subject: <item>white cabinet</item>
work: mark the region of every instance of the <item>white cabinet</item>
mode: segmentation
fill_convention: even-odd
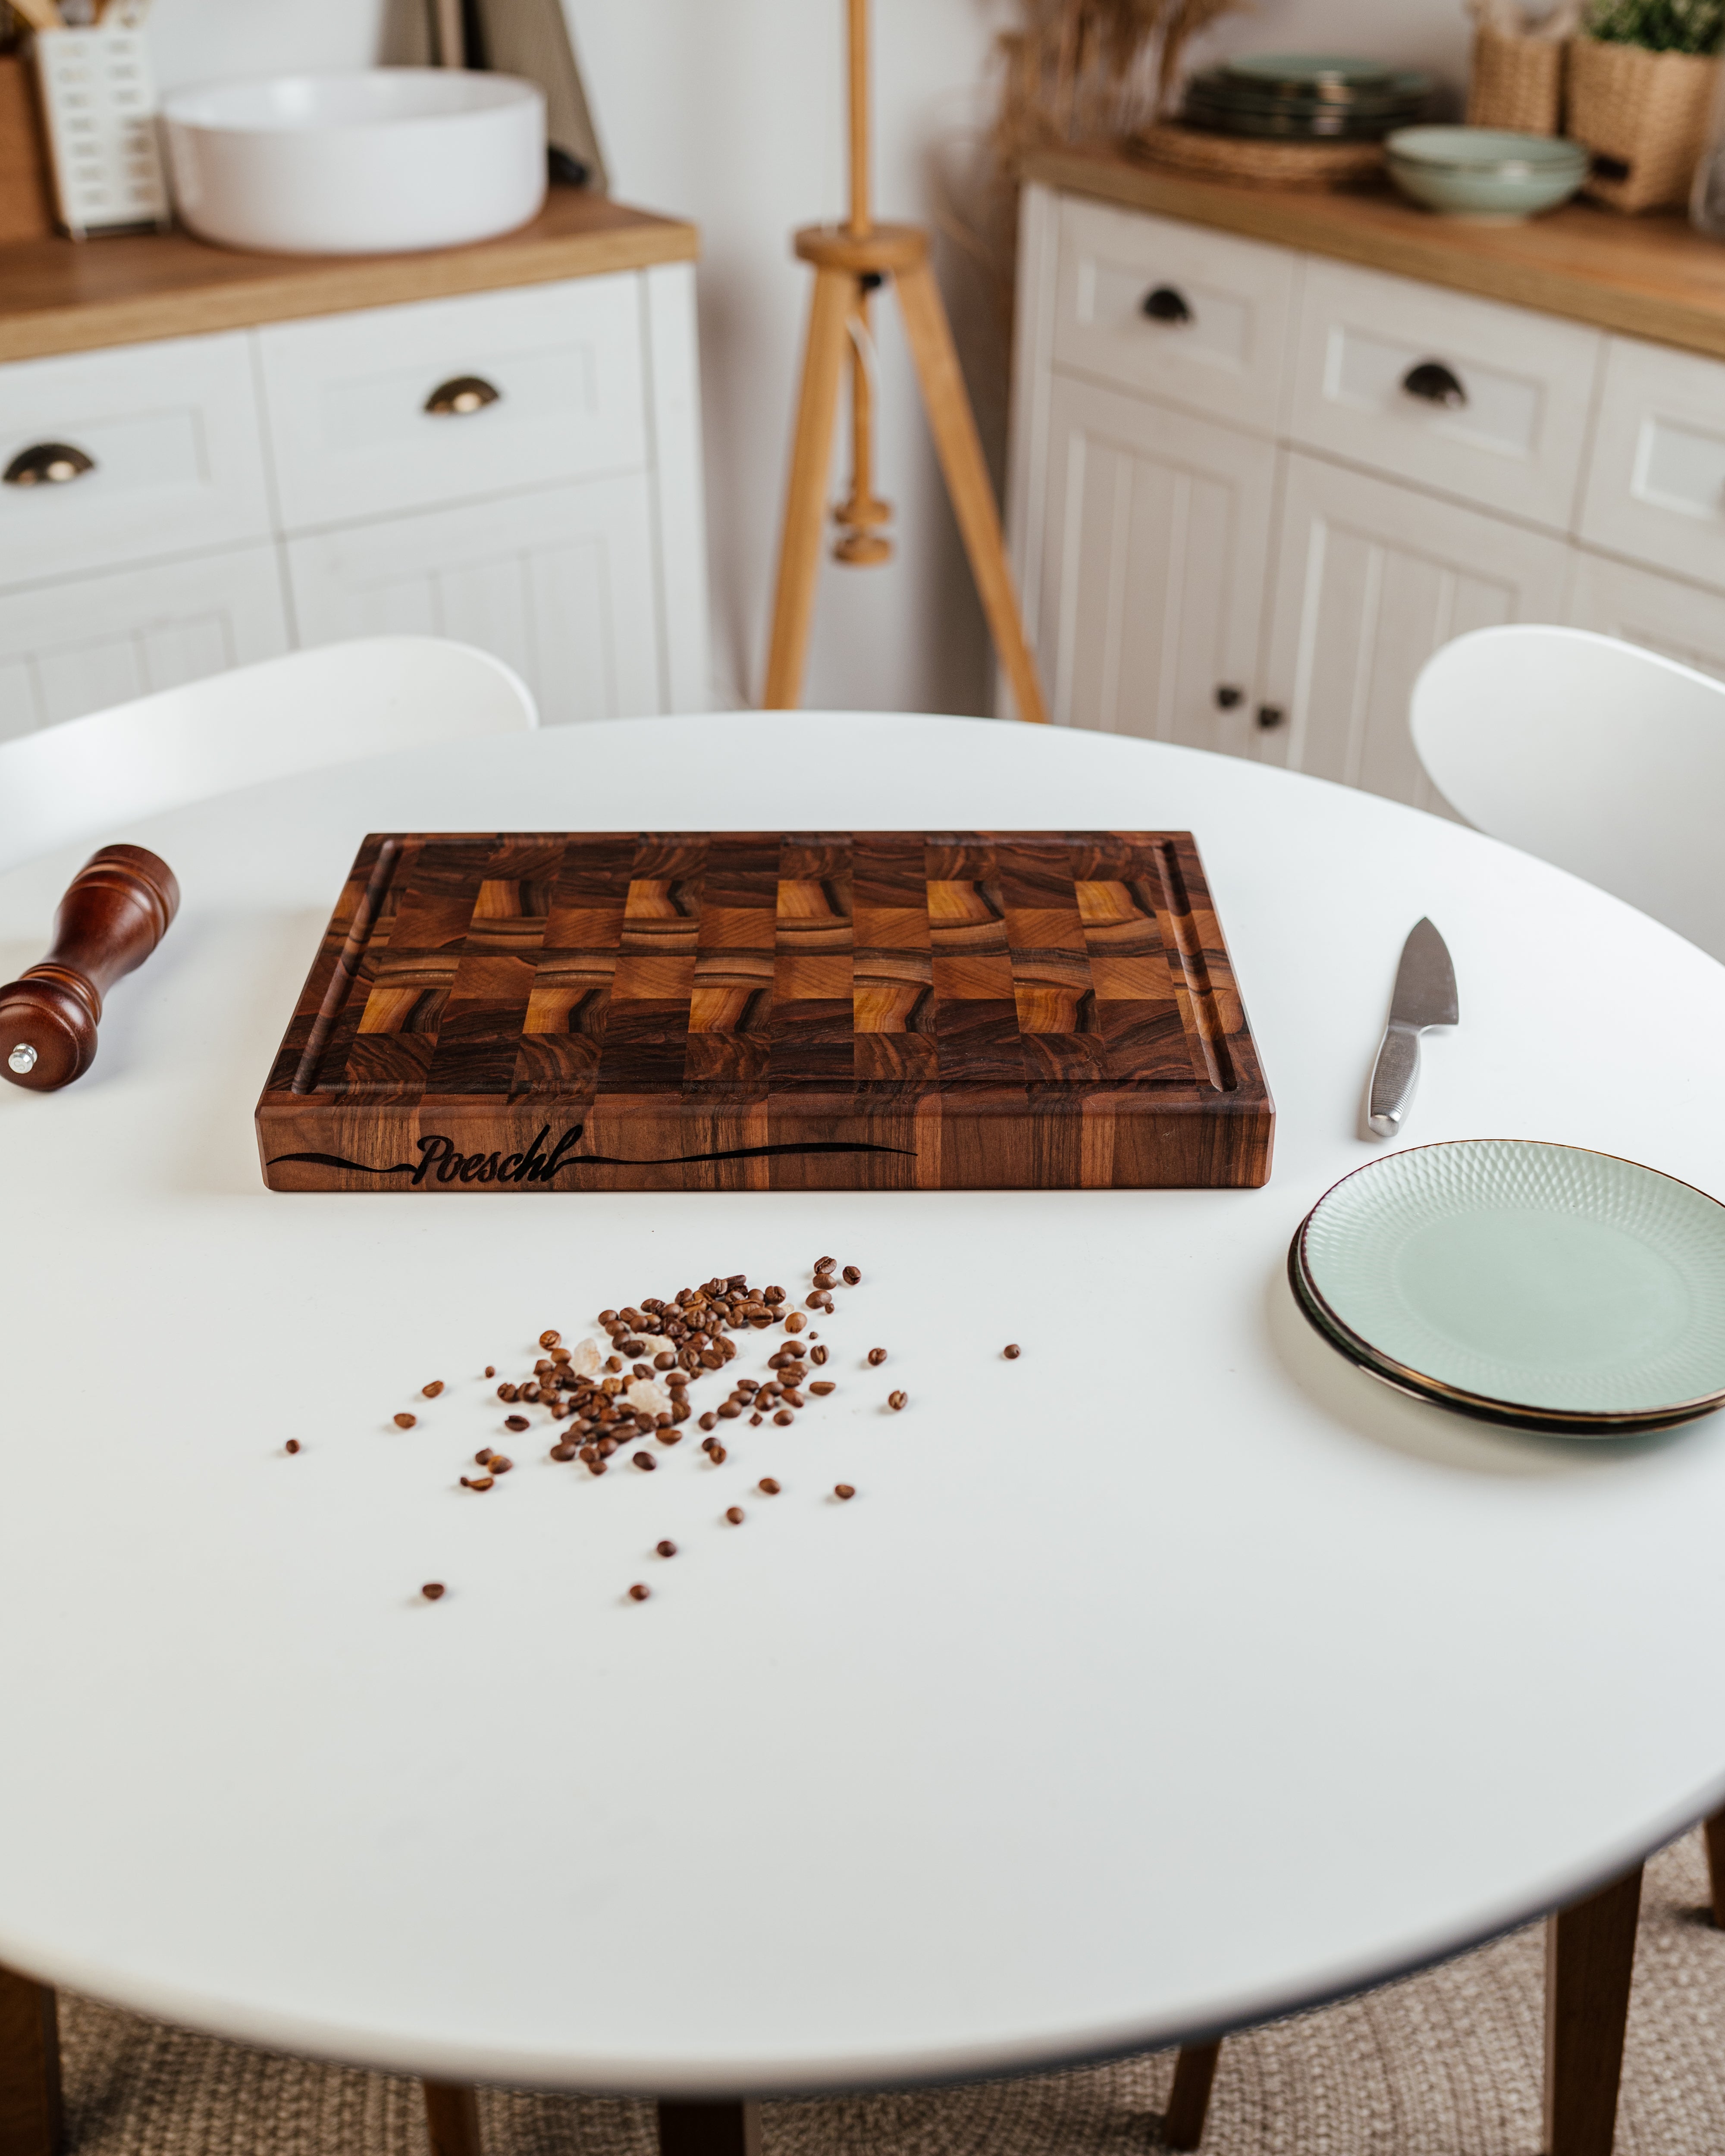
[[[1599,421],[1580,523],[1581,538],[1593,545],[1686,577],[1725,585],[1725,367],[1717,361],[1620,338],[1609,340]]]
[[[1570,624],[1645,646],[1691,667],[1725,678],[1725,593],[1704,591],[1669,578],[1578,550],[1567,619]]]
[[[507,660],[533,689],[545,724],[643,713],[660,705],[652,537],[645,478],[633,475],[290,540],[288,550],[295,612],[302,642],[314,644],[368,634],[421,633],[476,644]]]
[[[290,648],[277,549],[268,542],[207,556],[0,596],[0,738],[5,738],[234,667],[278,655]]]
[[[1467,631],[1509,622],[1558,619],[1563,606],[1568,555],[1559,540],[1296,453],[1288,458],[1274,611],[1266,675],[1271,704],[1285,713],[1279,727],[1260,734],[1260,753],[1317,775],[1435,809],[1443,804],[1418,763],[1407,724],[1408,701],[1418,670],[1440,645]]]
[[[678,263],[442,300],[378,308],[240,331],[0,366],[0,466],[33,443],[62,442],[92,459],[92,468],[65,484],[0,485],[0,735],[27,730],[300,644],[405,628],[440,633],[491,649],[523,673],[549,722],[706,706],[710,693],[693,271]],[[439,390],[471,382],[483,387],[447,413],[426,410]]]
[[[1209,748],[1245,749],[1252,721],[1247,692],[1255,670],[1276,454],[1271,444],[1083,382],[1060,378],[1054,386],[1050,410],[1046,555],[1040,600],[1039,645],[1056,660],[1046,686],[1058,721]]]

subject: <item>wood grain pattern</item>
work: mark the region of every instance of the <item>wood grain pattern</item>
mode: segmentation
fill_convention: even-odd
[[[1612,2156],[1643,1870],[1639,1864],[1611,1885],[1548,1919],[1545,2105],[1545,2156]]]
[[[1390,193],[1317,195],[1223,182],[1172,172],[1114,152],[1074,149],[1032,154],[1022,166],[1022,177],[1049,186],[1490,298],[1639,338],[1725,358],[1725,249],[1699,234],[1676,213],[1629,218],[1580,202],[1519,225],[1486,226],[1436,217]]]
[[[1178,832],[373,834],[354,863],[274,1063],[256,1116],[265,1181],[277,1189],[897,1188],[1259,1185],[1268,1177],[1275,1115],[1194,842]]]
[[[0,246],[0,362],[205,333],[360,309],[552,281],[696,259],[700,240],[693,225],[638,211],[579,190],[553,187],[539,217],[517,232],[475,245],[408,254],[357,258],[293,257],[247,253],[208,246],[183,233],[112,237],[94,247],[52,237]]]
[[[64,2141],[55,1992],[9,1969],[0,1969],[0,2156],[60,2156]]]

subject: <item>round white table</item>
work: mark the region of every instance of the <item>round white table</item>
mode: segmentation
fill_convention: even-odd
[[[0,1089],[7,1389],[0,1532],[0,1962],[232,2038],[456,2081],[738,2097],[981,2075],[1201,2037],[1404,1971],[1600,1887],[1725,1795],[1725,1422],[1632,1443],[1558,1445],[1468,1424],[1394,1394],[1343,1363],[1296,1314],[1282,1271],[1291,1231],[1322,1190],[1381,1147],[1360,1135],[1362,1096],[1406,931],[1429,912],[1455,957],[1462,1024],[1432,1037],[1406,1141],[1517,1133],[1601,1147],[1725,1191],[1725,969],[1598,891],[1450,823],[1267,767],[1095,734],[907,716],[766,714],[600,724],[398,755],[235,794],[119,830],[172,864],[185,904],[162,950],[112,994],[93,1072],[57,1096]],[[1273,1178],[1260,1191],[568,1196],[271,1195],[261,1187],[251,1116],[268,1065],[357,840],[367,829],[1106,827],[1195,831],[1280,1114]],[[839,1390],[791,1433],[755,1430],[714,1471],[687,1445],[651,1476],[554,1466],[536,1429],[483,1501],[458,1486],[501,1419],[485,1364],[521,1373],[547,1326],[579,1339],[598,1311],[726,1272],[796,1287],[823,1251],[864,1270],[824,1328]],[[0,877],[0,973],[35,960],[80,846]]]

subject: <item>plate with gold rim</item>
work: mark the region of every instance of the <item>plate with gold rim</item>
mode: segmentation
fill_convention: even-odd
[[[1538,1141],[1471,1139],[1409,1148],[1373,1161],[1334,1185],[1301,1224],[1289,1255],[1290,1279],[1300,1308],[1324,1337],[1360,1368],[1421,1398],[1489,1419],[1566,1435],[1609,1436],[1673,1425],[1725,1405],[1725,1205],[1680,1179],[1611,1155]]]

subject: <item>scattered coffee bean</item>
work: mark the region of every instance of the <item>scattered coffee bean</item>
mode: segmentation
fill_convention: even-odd
[[[483,1374],[487,1380],[495,1377],[495,1368],[492,1365],[486,1365]]]
[[[809,1388],[811,1394],[823,1397],[832,1394],[836,1388],[833,1381],[818,1380],[811,1383]]]
[[[834,1494],[838,1499],[848,1501],[855,1495],[855,1486],[845,1483],[839,1483],[834,1486]]]
[[[620,1357],[614,1353],[606,1358],[603,1366],[607,1371],[614,1373],[621,1372],[624,1366]]]
[[[598,1315],[598,1322],[603,1327],[608,1327],[613,1325],[618,1321],[619,1312],[614,1309],[603,1311]]]
[[[1021,1354],[1021,1347],[1016,1343],[1009,1343],[1004,1348],[1003,1352],[1005,1359],[1018,1359]]]
[[[782,1286],[769,1286],[762,1291],[762,1301],[768,1305],[776,1305],[783,1303],[785,1299],[785,1291]]]
[[[542,1348],[550,1349],[556,1348],[560,1342],[562,1338],[561,1332],[555,1329],[547,1329],[538,1336],[538,1343]]]
[[[773,1419],[775,1426],[786,1427],[792,1425],[794,1420],[794,1416],[788,1409],[780,1409],[773,1416]]]
[[[429,1582],[424,1584],[420,1591],[424,1598],[429,1601],[434,1602],[441,1599],[446,1591],[444,1584],[437,1582]]]
[[[895,1390],[888,1395],[888,1405],[894,1411],[902,1410],[907,1404],[907,1395],[903,1390]]]
[[[658,1429],[655,1434],[660,1443],[667,1446],[672,1446],[680,1443],[682,1435],[681,1430],[670,1426]]]
[[[638,1583],[630,1586],[628,1591],[629,1598],[638,1603],[642,1602],[649,1598],[650,1589],[644,1584]]]
[[[504,1401],[512,1403],[518,1399],[518,1388],[514,1384],[506,1381],[497,1387],[497,1396]]]
[[[844,1267],[841,1276],[846,1284],[853,1286],[860,1283],[862,1276],[860,1269],[853,1265]]]
[[[716,1466],[722,1465],[728,1457],[726,1448],[715,1440],[710,1446],[708,1455],[711,1463]]]
[[[805,1298],[806,1306],[810,1309],[819,1310],[825,1306],[823,1296],[818,1290],[812,1292]]]
[[[824,1364],[828,1359],[829,1351],[824,1345],[817,1345],[811,1348],[809,1353],[811,1362],[818,1366]]]
[[[491,1448],[486,1447],[480,1450],[475,1455],[475,1463],[482,1466],[488,1465],[493,1457],[493,1451]]]
[[[662,1558],[667,1559],[675,1556],[677,1553],[677,1547],[674,1542],[667,1538],[660,1541],[656,1545],[656,1553]]]
[[[761,1492],[768,1496],[780,1494],[781,1486],[776,1479],[770,1477],[764,1477],[758,1481],[757,1487]]]
[[[519,1431],[526,1430],[530,1425],[527,1419],[516,1415],[510,1415],[504,1419],[505,1427],[511,1430]]]
[[[749,1420],[751,1427],[758,1427],[762,1425],[764,1418],[760,1412],[757,1412],[751,1414]]]
[[[587,1461],[589,1473],[594,1476],[602,1476],[607,1471],[607,1460],[603,1457],[598,1457]]]
[[[734,1506],[726,1509],[724,1517],[732,1524],[741,1524],[746,1517],[742,1508]]]
[[[291,1438],[285,1441],[285,1450],[290,1455],[297,1454],[302,1450],[299,1440]]]
[[[632,1462],[637,1468],[649,1471],[655,1471],[657,1463],[654,1456],[644,1451],[639,1451],[632,1455]]]
[[[662,1372],[675,1368],[675,1356],[669,1352],[663,1352],[655,1355],[653,1359],[653,1366],[655,1370]]]
[[[567,1443],[560,1443],[550,1450],[548,1456],[554,1460],[563,1462],[572,1460],[577,1456],[577,1448]]]
[[[799,1312],[793,1312],[785,1321],[785,1331],[788,1333],[795,1333],[803,1330],[807,1323],[806,1318]]]
[[[836,1266],[836,1260],[829,1255],[817,1259],[812,1270],[814,1273],[818,1274],[832,1270]]]
[[[868,1352],[867,1361],[870,1365],[878,1367],[887,1359],[887,1351],[883,1348],[875,1348]]]
[[[698,1427],[704,1430],[711,1430],[716,1428],[717,1418],[715,1414],[710,1412],[702,1414],[699,1419]]]
[[[718,1418],[726,1419],[736,1419],[742,1414],[742,1409],[738,1404],[733,1400],[727,1400],[721,1404],[716,1412]]]
[[[422,1395],[429,1399],[434,1399],[440,1395],[444,1389],[444,1382],[440,1380],[429,1383],[422,1387]]]
[[[396,1413],[393,1419],[397,1426],[403,1430],[410,1429],[415,1426],[417,1419],[416,1416],[410,1413]]]
[[[788,1387],[784,1391],[783,1396],[788,1406],[793,1409],[799,1409],[804,1406],[806,1403],[801,1393],[793,1387]]]
[[[461,1486],[477,1491],[490,1491],[494,1486],[493,1477],[488,1476],[475,1478],[461,1477]]]
[[[509,1457],[494,1452],[488,1464],[489,1471],[494,1475],[500,1475],[511,1471],[514,1463]]]

